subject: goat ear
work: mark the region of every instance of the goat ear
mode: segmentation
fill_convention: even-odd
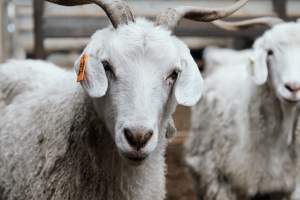
[[[84,89],[88,94],[90,97],[95,98],[99,98],[105,95],[106,92],[108,87],[108,82],[104,68],[101,62],[97,57],[92,54],[87,53],[83,53],[80,58],[77,59],[74,66],[77,75],[79,72],[81,57],[87,54],[87,58],[85,62],[85,75],[84,80],[80,81],[81,84]]]
[[[267,80],[268,75],[267,58],[267,53],[265,50],[261,49],[255,49],[252,56],[249,61],[248,68],[249,71],[253,81],[257,84],[260,85],[264,84]]]
[[[181,67],[182,71],[180,73],[177,81],[175,87],[175,97],[178,103],[178,104],[186,106],[192,106],[196,104],[200,99],[202,95],[203,87],[203,79],[197,65],[188,51],[188,54],[186,51],[184,56],[181,60]]]

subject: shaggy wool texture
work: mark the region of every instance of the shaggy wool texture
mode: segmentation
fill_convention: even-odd
[[[247,63],[241,65],[221,67],[210,74],[205,81],[206,87],[203,100],[198,103],[193,109],[192,124],[190,135],[185,145],[186,149],[185,159],[192,176],[199,199],[212,200],[243,200],[266,199],[279,200],[290,199],[297,186],[297,177],[299,173],[299,141],[298,134],[299,130],[297,126],[299,115],[299,105],[294,103],[288,103],[280,100],[275,93],[271,79],[263,85],[259,86],[252,82],[247,69]],[[295,34],[300,30],[300,26],[294,23],[289,23],[276,27],[268,32],[256,42],[256,46],[263,45],[265,49],[276,48],[285,48],[291,45],[299,45],[299,36]]]
[[[85,66],[85,77],[80,83],[81,87],[75,83],[75,74],[63,70],[50,64],[39,61],[14,61],[0,66],[0,200],[46,199],[53,200],[161,200],[165,198],[165,164],[164,157],[167,139],[173,136],[175,132],[172,116],[178,104],[188,106],[195,105],[202,95],[203,79],[186,45],[165,28],[145,19],[138,18],[133,22],[114,29],[110,27],[97,31],[92,37],[81,55],[87,55]],[[137,142],[132,142],[126,135],[126,130],[133,130],[136,136],[145,136],[144,131],[151,133],[149,141],[142,141],[144,146],[137,152]],[[79,73],[81,57],[74,64],[75,71]],[[139,163],[132,161],[141,158],[145,160]]]
[[[157,199],[163,199],[165,195],[165,168],[164,157],[166,142],[165,137],[160,138],[159,146],[141,166],[135,166],[121,158],[110,135],[97,117],[90,99],[74,81],[74,74],[60,69],[50,64],[37,61],[14,61],[0,67],[1,79],[1,104],[6,105],[0,109],[0,200],[20,200],[39,199],[64,200],[68,199],[77,200],[120,199],[124,200]]]

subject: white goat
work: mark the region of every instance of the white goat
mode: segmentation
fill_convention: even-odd
[[[1,111],[1,106],[5,106],[9,104],[13,101],[18,101],[22,102],[24,97],[27,93],[29,96],[31,91],[39,89],[44,89],[52,82],[56,82],[56,87],[62,87],[65,83],[61,82],[63,76],[66,75],[65,70],[57,68],[53,64],[40,61],[26,60],[26,62],[24,61],[11,60],[4,64],[0,65],[0,72],[1,76],[0,81],[0,113]],[[64,74],[61,76],[57,76],[57,74]]]
[[[222,67],[212,73],[204,82],[206,87],[203,100],[198,103],[193,109],[192,120],[192,129],[186,144],[186,155],[185,159],[193,178],[199,199],[212,200],[227,200],[290,199],[296,187],[296,178],[299,174],[298,161],[300,155],[298,151],[300,146],[299,142],[296,138],[300,95],[300,41],[299,33],[300,29],[300,23],[286,23],[276,26],[267,32],[255,42],[253,50],[253,59],[248,70],[246,62],[244,65]]]
[[[166,137],[166,129],[172,130],[171,116],[178,104],[193,105],[198,101],[201,95],[203,81],[197,67],[186,45],[171,35],[171,31],[182,17],[204,21],[210,21],[230,15],[245,4],[247,0],[240,1],[228,8],[215,10],[190,7],[182,7],[169,10],[158,17],[157,25],[144,19],[134,19],[128,6],[123,1],[77,0],[50,0],[56,3],[66,5],[75,5],[93,2],[99,5],[105,10],[112,22],[114,28],[108,28],[95,33],[82,55],[75,64],[75,72],[85,72],[85,78],[80,82],[84,90],[75,85],[70,73],[44,63],[33,63],[21,62],[17,65],[6,64],[0,67],[12,67],[11,70],[0,70],[0,78],[15,75],[14,71],[19,71],[18,79],[24,80],[26,92],[22,90],[18,84],[11,90],[14,95],[10,95],[2,91],[5,103],[0,114],[0,200],[8,200],[48,199],[55,200],[94,200],[98,199],[113,200],[160,200],[165,198],[165,168],[164,155],[167,142]],[[33,73],[22,73],[30,69]],[[3,84],[0,88],[9,88]],[[47,70],[53,71],[49,76]],[[44,73],[41,67],[47,68]],[[45,80],[36,77],[44,76]]]
[[[205,49],[203,53],[203,58],[205,62],[204,73],[203,71],[204,76],[207,76],[212,73],[220,67],[234,66],[239,67],[240,64],[246,64],[249,59],[250,54],[251,56],[251,51],[249,50],[238,51],[231,49],[211,46],[206,48]]]

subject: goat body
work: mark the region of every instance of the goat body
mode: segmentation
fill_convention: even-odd
[[[205,199],[246,199],[257,194],[275,193],[278,191],[283,191],[288,194],[292,193],[294,189],[297,165],[297,155],[296,151],[299,145],[296,141],[288,145],[289,130],[286,129],[285,124],[295,123],[296,119],[296,110],[292,108],[282,108],[278,100],[274,96],[268,86],[262,86],[257,88],[250,83],[251,81],[246,75],[246,69],[242,66],[238,69],[236,66],[231,68],[223,68],[214,74],[205,82],[207,87],[203,100],[199,104],[193,108],[193,119],[191,135],[186,144],[187,150],[186,161],[193,173],[197,175],[197,181],[199,184],[196,189],[201,191],[204,195]],[[293,137],[296,136],[295,130],[293,130]],[[224,79],[224,73],[228,74]]]
[[[119,156],[113,140],[102,124],[97,118],[92,108],[92,102],[82,90],[80,86],[75,86],[73,73],[62,70],[49,64],[38,61],[20,61],[0,66],[1,76],[12,77],[17,71],[19,84],[11,89],[9,100],[1,111],[0,134],[0,200],[10,199],[26,200],[31,199],[70,199],[74,200],[93,199],[163,199],[165,195],[165,186],[164,173],[165,169],[164,158],[164,148],[167,139],[162,138],[159,148],[140,166],[134,166],[128,165],[127,161]],[[41,80],[42,76],[46,79]]]
[[[259,199],[265,197],[272,199],[289,199],[296,188],[299,150],[298,128],[297,124],[299,107],[297,102],[290,102],[283,99],[277,89],[280,85],[272,80],[277,66],[269,67],[269,75],[268,82],[262,85],[258,85],[252,82],[246,62],[237,65],[221,67],[212,72],[205,80],[206,87],[203,99],[193,108],[192,127],[191,133],[186,144],[186,161],[195,183],[195,188],[200,198],[211,200]],[[291,23],[277,26],[256,41],[255,49],[263,45],[265,50],[274,49],[275,58],[280,60],[278,51],[279,47],[288,49],[282,55],[281,62],[288,62],[284,56],[289,56],[290,47],[285,44],[299,45],[299,41],[294,33],[299,29],[299,25]],[[280,62],[279,71],[283,67],[294,67]],[[299,69],[293,68],[294,73],[298,73]],[[258,68],[264,67],[258,64]]]

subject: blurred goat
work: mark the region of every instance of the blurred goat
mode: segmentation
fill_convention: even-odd
[[[264,18],[247,21],[230,23],[220,21],[215,23],[224,27],[235,29],[260,24],[277,25],[267,32],[255,42],[251,58],[248,62],[220,68],[209,74],[205,81],[204,98],[193,108],[191,133],[186,143],[186,162],[193,177],[199,199],[212,200],[239,200],[268,199],[277,200],[292,199],[291,195],[295,191],[299,172],[299,141],[296,137],[298,132],[297,125],[299,116],[300,84],[300,23],[283,23],[281,19]]]

